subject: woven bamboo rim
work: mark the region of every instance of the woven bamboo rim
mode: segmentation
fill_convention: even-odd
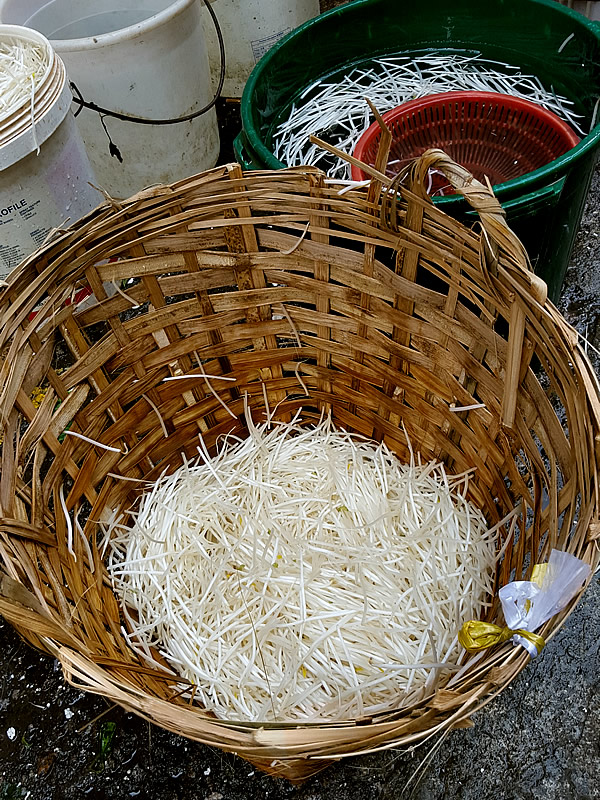
[[[96,523],[104,508],[134,502],[138,484],[112,477],[151,478],[195,452],[198,431],[211,448],[223,432],[244,432],[243,405],[246,392],[256,420],[264,410],[264,395],[283,419],[302,406],[308,418],[330,409],[335,423],[386,443],[402,458],[408,458],[403,427],[422,456],[444,460],[451,471],[476,467],[470,496],[494,523],[515,507],[521,509],[515,530],[500,530],[504,554],[497,569],[496,586],[529,575],[533,563],[547,558],[552,547],[570,551],[595,567],[598,561],[598,484],[600,401],[597,381],[573,330],[546,299],[545,285],[529,270],[524,249],[508,228],[493,193],[438,151],[429,151],[416,163],[397,196],[375,179],[368,190],[340,194],[313,168],[244,174],[238,165],[223,166],[175,184],[146,191],[123,203],[109,202],[55,238],[13,272],[0,295],[0,418],[3,436],[0,488],[0,611],[28,642],[59,659],[69,683],[104,697],[169,730],[241,756],[272,774],[300,781],[341,757],[420,741],[436,732],[461,726],[520,672],[529,660],[524,650],[508,643],[464,660],[464,668],[417,704],[368,719],[319,725],[225,723],[173,693],[166,676],[131,652],[120,633],[121,617],[96,546]],[[434,207],[423,189],[428,167],[442,168],[478,211],[481,223],[470,230]],[[200,380],[162,382],[164,377],[198,369],[197,353],[207,373],[235,376],[236,384],[217,382],[218,397],[239,417],[236,423]],[[68,511],[81,514],[92,555],[90,564],[80,536],[73,537],[77,561],[69,555],[58,490],[63,486]],[[124,451],[107,451],[63,433],[66,427]],[[86,282],[96,293],[94,305],[69,302]],[[574,602],[539,632],[549,639],[573,608]],[[50,388],[37,409],[30,396],[39,384]],[[496,599],[486,619],[502,623]],[[480,406],[457,414],[451,407]],[[154,405],[169,433],[165,439]],[[296,370],[310,393],[305,397]],[[123,279],[135,281],[117,292]]]

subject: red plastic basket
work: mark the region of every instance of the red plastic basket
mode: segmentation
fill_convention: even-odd
[[[405,103],[384,114],[383,118],[392,131],[392,142],[386,173],[392,178],[410,161],[432,147],[441,148],[454,160],[466,168],[480,180],[487,178],[496,185],[530,172],[552,161],[576,145],[580,140],[571,128],[555,114],[532,102],[499,93],[461,91],[428,96]],[[374,165],[381,132],[379,125],[376,121],[366,130],[357,143],[353,155],[366,164]],[[431,177],[430,194],[453,194],[452,189],[443,175],[435,173]],[[363,181],[367,176],[361,169],[352,165],[352,178]]]

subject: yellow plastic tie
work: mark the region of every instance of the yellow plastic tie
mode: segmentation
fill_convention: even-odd
[[[541,589],[543,582],[548,567],[548,563],[539,563],[534,565],[531,576],[531,582],[537,584]]]
[[[531,582],[535,584],[540,588],[542,588],[543,582],[547,571],[548,563],[539,563],[534,565],[531,576]],[[531,600],[527,599],[525,603],[525,612],[529,613],[531,606]]]
[[[508,640],[515,634],[519,635],[533,644],[539,654],[545,645],[545,640],[540,636],[524,629],[512,629],[477,620],[471,620],[464,623],[458,635],[459,642],[468,652],[477,652],[502,643]]]

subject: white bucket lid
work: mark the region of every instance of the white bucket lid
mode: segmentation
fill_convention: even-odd
[[[0,39],[20,40],[44,47],[48,57],[48,67],[43,77],[36,88],[32,113],[30,104],[26,103],[0,121],[0,170],[6,169],[34,151],[51,136],[64,119],[70,108],[72,100],[71,92],[66,79],[66,72],[63,62],[55,53],[48,39],[35,30],[15,25],[0,25]]]

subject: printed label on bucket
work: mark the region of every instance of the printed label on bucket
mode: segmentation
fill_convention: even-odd
[[[28,197],[21,197],[0,208],[0,239],[11,241],[11,244],[0,244],[0,278],[3,278],[31,252],[42,244],[50,231],[50,227],[42,225],[34,228],[23,224],[37,217],[40,199],[32,199]]]
[[[273,45],[287,34],[293,30],[289,27],[262,39],[255,40],[251,42],[252,49],[255,61],[256,64]]]
[[[61,228],[78,219],[102,201],[102,194],[94,187],[95,179],[73,116],[69,113],[54,133],[43,143],[39,154],[34,150],[24,158],[0,172],[0,279],[4,279],[20,262],[29,256],[46,241],[51,230]]]

